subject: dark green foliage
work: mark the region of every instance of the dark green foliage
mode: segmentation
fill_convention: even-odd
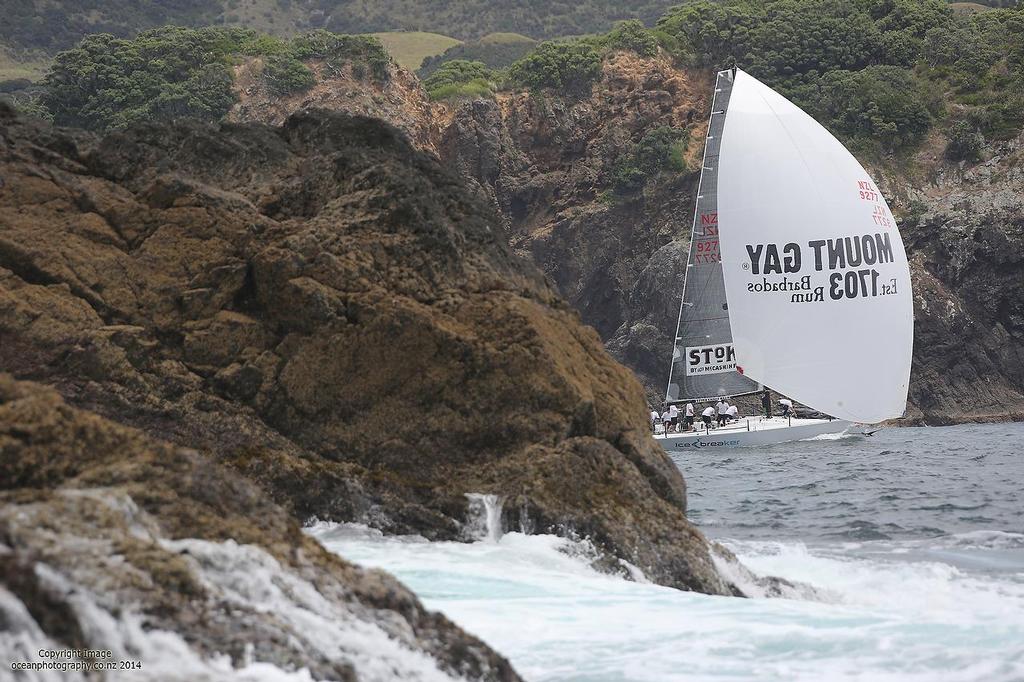
[[[581,94],[588,91],[593,82],[599,77],[601,70],[601,55],[594,45],[583,41],[544,42],[532,52],[512,65],[509,70],[509,80],[516,85],[532,89],[553,88],[572,94]]]
[[[571,2],[537,2],[533,0],[461,0],[457,2],[429,2],[415,0],[306,0],[305,6],[317,5],[329,19],[324,28],[341,33],[361,33],[398,30],[416,30],[437,32],[464,40],[475,40],[494,32],[516,32],[536,39],[547,40],[570,36],[604,33],[612,28],[616,22],[628,19],[637,19],[651,26],[662,13],[680,0],[575,0]],[[479,58],[479,55],[464,55],[470,58]]]
[[[39,97],[36,95],[19,92],[14,94],[0,94],[0,101],[6,101],[12,105],[14,109],[26,116],[36,118],[52,121],[52,115],[40,101]]]
[[[44,81],[46,91],[41,101],[53,115],[56,123],[100,130],[122,128],[138,121],[185,116],[206,120],[219,120],[236,100],[232,87],[232,75],[226,60],[228,54],[252,37],[253,33],[236,29],[193,29],[167,27],[142,33],[134,40],[124,40],[105,33],[89,36],[74,48],[59,54]]]
[[[315,75],[307,66],[297,59],[287,54],[276,54],[265,57],[263,73],[268,88],[272,93],[283,96],[308,90],[314,86],[316,81]]]
[[[602,46],[609,50],[622,50],[631,51],[643,57],[651,57],[657,54],[658,42],[654,35],[644,27],[639,20],[630,20],[622,23],[604,37],[601,41]]]
[[[347,64],[353,64],[353,72],[357,77],[369,75],[373,80],[386,81],[389,76],[390,58],[382,43],[372,36],[352,35],[340,35],[321,29],[293,38],[289,54],[299,60],[322,59],[330,70],[338,70]]]
[[[813,110],[823,116],[833,130],[849,140],[875,140],[881,142],[884,148],[893,149],[919,142],[931,126],[932,116],[926,104],[927,98],[922,85],[911,71],[896,66],[871,66],[856,72],[837,70],[826,73],[818,82],[817,100],[810,101]]]
[[[463,60],[453,60],[443,64],[430,76],[423,81],[423,85],[431,99],[437,100],[458,97],[487,97],[493,94],[494,73],[484,64],[480,62]]]
[[[977,161],[980,157],[982,148],[984,144],[984,136],[967,121],[956,121],[950,128],[947,134],[949,141],[945,151],[946,156],[953,160]]]
[[[685,171],[686,167],[684,156],[689,139],[689,131],[665,127],[660,127],[646,133],[630,152],[620,157],[613,165],[611,179],[615,192],[621,195],[632,194],[642,189],[649,179],[666,170]]]
[[[941,0],[693,0],[673,9],[658,23],[657,34],[676,57],[694,65],[719,69],[738,65],[793,100],[846,141],[893,150],[918,143],[933,119],[944,117],[944,99],[991,114],[975,127],[1003,138],[1024,125],[1015,93],[1024,93],[1024,11],[1018,9],[993,11],[974,15],[957,15]]]
[[[450,47],[441,54],[425,58],[417,72],[422,77],[428,77],[443,64],[455,60],[478,61],[493,69],[504,69],[527,54],[537,45],[536,41],[529,39],[514,40],[510,39],[502,40],[484,40],[470,41]]]
[[[91,35],[74,48],[58,54],[44,81],[45,92],[41,100],[58,124],[101,130],[122,128],[138,121],[167,120],[184,117],[217,122],[226,114],[236,100],[231,64],[247,56],[264,57],[263,75],[270,91],[280,96],[305,90],[316,84],[314,74],[301,60],[321,60],[328,71],[351,64],[355,76],[387,79],[389,59],[381,43],[369,36],[337,36],[320,30],[286,41],[245,29],[166,27],[143,32],[131,41],[104,34]]]

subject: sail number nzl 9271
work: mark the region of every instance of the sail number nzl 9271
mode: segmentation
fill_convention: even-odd
[[[857,236],[810,240],[803,249],[800,244],[793,242],[780,246],[773,243],[745,245],[749,263],[743,263],[743,269],[762,278],[747,282],[747,291],[760,293],[789,292],[791,303],[823,302],[827,296],[832,300],[850,299],[897,294],[898,278],[884,276],[874,266],[893,262],[894,256],[889,233],[880,232]],[[817,284],[810,274],[801,274],[805,269],[810,270],[812,265],[815,273],[829,271],[827,283]],[[772,276],[783,275],[780,279]]]

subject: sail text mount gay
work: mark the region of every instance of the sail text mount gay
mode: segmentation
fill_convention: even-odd
[[[738,70],[719,73],[705,154],[684,297],[669,390],[670,401],[713,397],[695,394],[682,378],[722,373],[749,381],[750,391],[760,382],[809,406],[844,420],[870,424],[901,416],[905,412],[913,342],[913,304],[907,256],[892,213],[871,177],[843,145],[805,112],[745,72]],[[717,328],[686,329],[714,317]],[[707,225],[714,225],[714,246],[707,246]],[[698,300],[710,290],[710,300]],[[718,280],[725,291],[715,292]],[[698,315],[686,311],[703,307]]]

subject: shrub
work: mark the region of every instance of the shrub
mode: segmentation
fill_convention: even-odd
[[[658,42],[654,35],[646,29],[639,20],[630,20],[621,23],[604,37],[601,42],[604,47],[609,50],[622,50],[631,51],[643,57],[651,57],[657,55]]]
[[[553,88],[572,94],[579,94],[588,91],[601,72],[601,56],[594,46],[582,41],[550,42],[543,43],[525,57],[513,63],[509,70],[509,77],[512,82],[520,86],[532,89]]]
[[[611,176],[612,184],[616,193],[621,195],[632,194],[642,189],[649,179],[666,170],[686,171],[686,164],[684,156],[689,140],[689,131],[666,127],[660,127],[646,133],[628,154],[623,155],[613,166]]]
[[[282,96],[308,90],[314,86],[316,81],[314,73],[302,62],[288,55],[272,55],[265,58],[263,69],[263,76],[271,93]]]
[[[383,82],[389,79],[391,59],[386,49],[378,39],[372,36],[335,34],[325,30],[319,29],[293,38],[289,54],[297,60],[322,59],[328,68],[335,71],[340,70],[345,64],[353,64],[353,74],[358,78],[369,75],[375,80]]]
[[[969,123],[963,120],[954,122],[947,133],[948,143],[945,152],[947,158],[957,161],[977,161],[980,157],[984,143],[984,139],[981,133]]]
[[[481,62],[464,60],[454,60],[445,63],[430,76],[423,81],[423,85],[431,99],[437,100],[458,97],[490,97],[493,93],[493,87],[494,73]]]
[[[533,50],[537,44],[535,40],[522,36],[517,37],[513,35],[490,38],[486,36],[478,41],[470,41],[450,47],[441,54],[424,58],[417,72],[422,78],[428,77],[445,63],[456,60],[477,61],[492,69],[504,69]]]

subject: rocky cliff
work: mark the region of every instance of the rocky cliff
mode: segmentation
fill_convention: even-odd
[[[597,329],[611,354],[635,371],[655,405],[663,395],[688,246],[699,157],[712,84],[711,73],[681,69],[664,57],[641,58],[631,53],[615,53],[605,59],[601,76],[588,94],[502,92],[494,99],[421,107],[414,98],[378,99],[374,115],[397,122],[424,148],[437,153],[497,208],[514,251],[538,264],[586,323]],[[1024,206],[1020,162],[1024,139],[988,145],[979,164],[952,163],[942,155],[945,139],[937,131],[913,160],[868,159],[898,217],[911,256],[915,286],[916,345],[908,416],[912,421],[936,424],[960,421],[1016,418],[1024,414],[1024,344],[1020,300]],[[688,171],[652,173],[636,191],[615,191],[614,168],[652,129],[688,131]],[[441,130],[424,137],[410,121],[426,115]]]
[[[717,572],[708,542],[686,519],[686,487],[677,469],[648,435],[642,388],[535,269],[510,251],[503,228],[484,197],[469,191],[431,155],[417,151],[394,128],[375,120],[317,111],[295,114],[277,128],[253,124],[142,126],[103,138],[17,119],[5,108],[0,121],[0,369],[29,384],[5,383],[2,420],[5,503],[12,506],[4,541],[19,561],[46,564],[59,582],[100,591],[94,571],[133,563],[126,551],[141,553],[143,576],[115,573],[126,584],[100,605],[106,609],[140,583],[159,585],[140,607],[145,615],[164,611],[175,580],[215,600],[206,565],[239,550],[260,565],[360,592],[356,569],[331,564],[299,537],[296,523],[314,516],[438,539],[472,539],[468,493],[501,495],[505,528],[552,532],[588,539],[613,571],[639,567],[652,581],[722,595],[740,591]],[[514,677],[503,661],[438,617],[424,615],[413,598],[400,595],[401,608],[382,598],[370,607],[401,610],[404,643],[437,659],[441,668],[492,679]],[[48,616],[30,605],[40,587],[6,578],[5,585],[24,604],[45,636],[67,644],[79,634],[46,630]],[[237,650],[235,635],[183,627],[200,652]],[[28,517],[74,518],[52,538],[30,537]],[[91,524],[88,543],[65,556],[66,535]],[[48,592],[43,597],[58,610],[78,607]],[[302,659],[284,644],[276,662]],[[321,663],[340,671],[342,653]],[[464,641],[465,658],[444,652]],[[142,546],[116,551],[138,535]],[[230,551],[208,544],[232,539]]]

